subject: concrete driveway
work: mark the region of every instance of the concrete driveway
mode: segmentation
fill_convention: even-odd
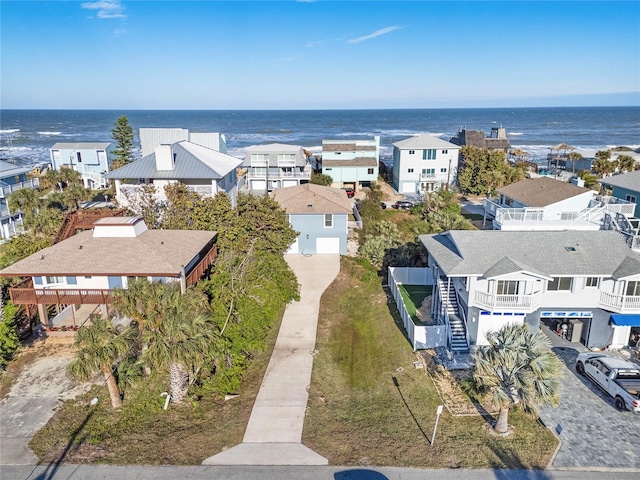
[[[70,354],[42,357],[24,369],[6,398],[0,403],[0,465],[37,465],[38,459],[26,445],[32,436],[48,422],[61,400],[72,398],[87,389],[89,384],[78,385],[66,376],[66,368],[72,359]]]
[[[579,351],[585,349],[568,344],[564,346],[556,346],[552,349],[563,361],[561,397],[560,405],[554,409],[546,407],[541,410],[540,417],[549,428],[558,431],[562,444],[553,462],[553,468],[571,467],[582,468],[596,467],[601,468],[640,468],[640,416],[628,411],[622,412],[615,408],[612,398],[598,388],[587,378],[575,373],[574,365]]]

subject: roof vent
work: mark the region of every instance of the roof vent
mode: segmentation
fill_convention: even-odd
[[[576,247],[570,246],[566,246],[565,248],[568,252],[573,253],[571,252],[575,252],[577,251]]]

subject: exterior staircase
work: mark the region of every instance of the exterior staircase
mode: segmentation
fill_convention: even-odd
[[[469,352],[465,322],[461,317],[463,315],[459,309],[455,288],[451,282],[448,289],[447,284],[441,277],[438,281],[438,288],[442,299],[445,315],[451,331],[451,342],[450,349],[454,352],[466,353]]]

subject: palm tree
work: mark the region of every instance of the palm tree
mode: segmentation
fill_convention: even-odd
[[[611,173],[615,170],[615,166],[612,162],[607,159],[603,158],[597,158],[592,165],[592,171],[601,177],[605,177]]]
[[[103,372],[111,400],[112,407],[116,408],[122,405],[120,394],[113,372],[114,367],[127,356],[134,346],[137,333],[134,328],[128,327],[119,332],[109,319],[100,318],[93,321],[92,326],[80,328],[77,332],[75,343],[78,349],[76,358],[68,367],[69,374],[77,379],[86,380],[98,372]]]
[[[598,189],[598,182],[597,184],[598,177],[594,175],[588,170],[581,170],[577,173],[577,177],[582,179],[586,188],[594,189]]]
[[[575,162],[584,158],[583,155],[578,152],[573,151],[571,152],[570,152],[568,157],[571,162],[572,166],[572,173],[575,174]]]
[[[629,155],[621,155],[617,157],[618,164],[618,168],[622,171],[630,172],[634,170],[636,165],[635,159]]]
[[[24,214],[32,214],[40,207],[40,202],[36,191],[28,188],[23,188],[16,191],[9,196],[8,200],[10,205],[14,210],[17,209],[21,210]]]
[[[549,339],[540,331],[532,333],[527,325],[508,324],[497,331],[490,332],[487,336],[488,345],[480,347],[474,356],[475,360],[474,380],[479,387],[489,391],[492,402],[499,410],[499,416],[494,428],[497,433],[506,433],[508,429],[508,411],[514,405],[520,403],[529,411],[536,412],[538,405],[543,404],[557,405],[559,398],[559,376],[561,364],[557,356],[551,352]]]
[[[210,358],[209,354],[216,336],[214,324],[205,313],[208,309],[206,298],[200,290],[189,289],[182,295],[178,284],[161,284],[164,290],[161,300],[162,317],[155,322],[148,322],[143,329],[142,342],[147,348],[142,352],[141,363],[160,369],[168,369],[170,379],[171,402],[180,404],[186,395],[190,383],[204,363]]]

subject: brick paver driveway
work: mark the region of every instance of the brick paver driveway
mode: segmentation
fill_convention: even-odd
[[[575,371],[574,366],[578,351],[570,347],[554,347],[554,352],[558,354],[565,364],[562,374],[561,400],[559,406],[554,409],[546,407],[541,410],[540,417],[547,426],[555,430],[559,424],[562,428],[559,436],[563,443],[553,463],[553,467],[598,467],[621,468],[640,468],[640,416],[628,411],[618,411],[613,404],[613,399],[603,392],[588,379],[579,375]]]

